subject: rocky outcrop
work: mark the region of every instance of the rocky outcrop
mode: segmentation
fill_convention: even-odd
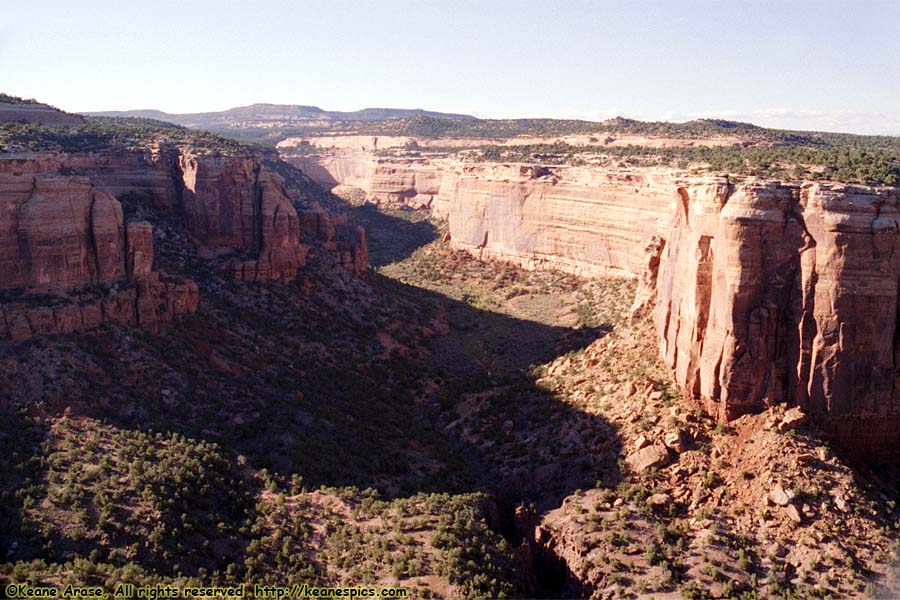
[[[100,153],[78,153],[38,152],[4,153],[0,159],[0,175],[46,175],[53,174],[89,177],[92,184],[98,189],[118,199],[133,197],[149,202],[162,210],[177,211],[180,199],[181,175],[178,167],[181,155],[177,148],[164,145],[152,148],[132,149],[119,148]]]
[[[88,291],[57,296],[49,300],[45,297],[25,295],[17,299],[0,304],[0,339],[24,340],[35,335],[62,334],[91,329],[110,321],[136,326],[150,333],[157,333],[161,324],[191,315],[196,311],[200,299],[197,284],[188,279],[168,275],[163,272],[152,272],[145,276],[124,280],[100,292]]]
[[[90,285],[108,284],[126,275],[125,252],[125,229],[121,205],[109,194],[97,191],[86,177],[16,175],[0,179],[0,198],[3,208],[0,224],[0,289],[27,287],[48,290],[68,290]]]
[[[153,228],[151,224],[146,222],[129,222],[126,227],[126,267],[129,277],[141,277],[149,275],[152,269],[154,256],[153,239]]]
[[[298,269],[304,265],[308,247],[300,243],[299,221],[297,213],[278,176],[270,172],[255,159],[245,157],[231,158],[199,158],[187,155],[181,157],[180,165],[184,186],[182,193],[182,204],[187,226],[201,245],[221,250],[238,250],[253,255],[258,258],[234,262],[234,275],[241,280],[266,281],[288,281],[294,279]]]
[[[900,284],[900,192],[896,189],[820,184],[789,184],[753,182],[730,186],[723,182],[715,188],[679,187],[683,210],[676,212],[659,269],[656,320],[662,354],[682,388],[719,418],[728,419],[784,401],[797,405],[848,447],[858,451],[885,450],[895,444],[900,430],[900,372],[895,366],[900,356],[897,291]]]
[[[154,249],[152,224],[127,217],[122,202],[136,210],[140,206],[182,221],[197,245],[199,255],[218,259],[235,279],[255,281],[291,281],[305,263],[309,245],[301,242],[301,219],[281,180],[256,157],[196,156],[168,147],[130,151],[116,150],[101,154],[5,153],[0,162],[0,292],[1,338],[23,339],[35,334],[62,333],[92,328],[105,321],[126,322],[155,333],[161,323],[193,313],[198,303],[198,287],[190,280],[153,271]],[[367,266],[364,232],[320,209],[308,240],[328,249],[343,267],[361,273]]]
[[[615,273],[641,277],[634,308],[635,318],[654,312],[661,355],[684,392],[717,418],[728,420],[784,402],[797,406],[847,447],[862,451],[882,451],[895,446],[900,433],[900,328],[898,324],[898,288],[900,280],[900,193],[896,188],[749,181],[735,184],[726,178],[699,178],[661,172],[609,172],[593,169],[478,164],[457,166],[446,172],[432,214],[448,221],[452,244],[480,256],[510,260],[531,268],[550,267],[588,276]]]
[[[342,267],[357,273],[363,273],[368,268],[368,256],[365,230],[361,227],[354,227],[350,225],[347,215],[333,215],[319,205],[314,203],[299,212],[300,229],[303,236],[312,239],[318,240],[322,248],[334,254],[337,261]]]
[[[332,153],[285,158],[286,161],[300,169],[319,185],[329,189],[336,185],[345,185],[361,189],[366,193],[370,190],[375,161],[370,152],[357,150],[341,150]]]
[[[194,281],[153,271],[153,227],[147,222],[124,222],[122,204],[108,193],[98,191],[87,177],[46,174],[7,174],[0,172],[0,290],[8,290],[0,307],[0,339],[22,340],[37,334],[66,333],[93,328],[105,321],[116,321],[136,325],[149,332],[156,332],[161,323],[192,314],[198,304],[198,290]]]
[[[0,162],[0,176],[47,176],[51,174],[87,177],[95,189],[120,199],[127,204],[151,205],[159,211],[184,221],[198,246],[211,256],[235,255],[226,267],[238,279],[260,281],[290,281],[303,265],[312,239],[301,242],[297,212],[280,176],[272,172],[258,156],[221,156],[195,155],[167,145],[149,149],[125,150],[121,149],[97,154],[35,153],[5,154]]]
[[[439,193],[443,174],[440,166],[430,161],[419,159],[388,160],[376,161],[374,166],[367,198],[370,203],[389,208],[429,209]]]

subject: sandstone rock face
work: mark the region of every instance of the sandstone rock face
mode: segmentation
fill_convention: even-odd
[[[0,174],[13,175],[35,175],[64,174],[70,176],[87,176],[96,188],[118,199],[123,199],[132,194],[148,200],[161,209],[174,210],[178,207],[181,187],[179,166],[181,154],[177,148],[161,146],[153,149],[115,150],[102,153],[74,153],[40,152],[4,153],[0,159]]]
[[[124,223],[121,205],[110,195],[96,190],[85,177],[12,175],[0,179],[0,205],[0,289],[27,287],[51,290],[65,290],[93,284],[107,284],[125,275]]]
[[[417,209],[429,209],[439,193],[444,169],[443,162],[414,158],[380,159],[361,149],[343,149],[328,154],[286,159],[310,176],[314,181],[328,188],[339,184],[358,188],[365,192],[367,202],[387,208],[396,209],[406,208]]]
[[[375,168],[375,160],[368,151],[356,150],[343,150],[323,155],[288,158],[289,162],[306,173],[315,182],[327,188],[340,184],[359,188],[368,194]]]
[[[35,335],[62,334],[95,328],[106,321],[115,321],[136,326],[150,333],[157,333],[160,324],[192,315],[196,311],[199,300],[198,287],[193,281],[178,277],[172,277],[160,272],[154,272],[134,280],[125,280],[115,289],[107,290],[103,296],[92,295],[83,297],[77,295],[56,298],[52,305],[36,305],[32,302],[9,302],[0,304],[0,339],[24,340]]]
[[[258,221],[261,207],[261,191],[258,184],[259,166],[250,158],[222,158],[214,157],[203,159],[189,155],[181,155],[180,164],[184,186],[182,203],[184,215],[188,228],[201,244],[217,248],[230,248],[248,250],[258,250],[260,245]]]
[[[344,261],[345,267],[357,273],[365,272],[368,267],[368,256],[366,232],[364,228],[358,226],[354,228],[355,238],[351,242],[349,251],[349,261]]]
[[[656,285],[662,252],[666,242],[658,236],[653,235],[645,248],[645,260],[638,287],[632,305],[630,319],[632,324],[647,316],[656,304]]]
[[[238,250],[257,255],[258,259],[236,263],[234,273],[238,279],[260,281],[276,280],[287,281],[294,279],[298,269],[304,265],[308,248],[300,243],[299,219],[279,177],[254,160],[248,158],[222,159],[200,159],[183,155],[181,165],[185,187],[182,195],[183,207],[188,227],[201,244],[220,249]]]
[[[640,272],[645,261],[644,248],[652,237],[660,232],[668,221],[675,188],[670,177],[649,173],[613,173],[584,168],[549,168],[524,165],[464,165],[444,173],[439,196],[432,207],[434,216],[447,219],[453,245],[479,255],[510,260],[529,268],[553,268],[588,276],[611,274],[632,274]]]
[[[198,304],[198,289],[194,282],[152,271],[153,259],[153,227],[147,222],[124,222],[122,205],[108,193],[97,191],[87,177],[0,173],[0,290],[26,290],[0,305],[0,339],[22,340],[35,335],[70,332],[93,328],[105,321],[117,321],[135,325],[149,332],[157,332],[160,323],[193,314]],[[49,293],[52,300],[35,302],[30,292]],[[89,286],[104,286],[105,292],[81,292]]]
[[[898,190],[823,184],[788,184],[752,182],[731,186],[722,181],[716,188],[687,186],[679,188],[682,210],[676,210],[659,268],[656,320],[661,352],[683,390],[720,418],[728,419],[784,401],[796,405],[847,447],[863,452],[889,450],[896,442],[900,428],[900,372],[894,368],[899,356],[897,287],[900,281]]]
[[[129,222],[126,227],[126,264],[127,272],[130,277],[143,277],[149,275],[152,269],[154,256],[153,239],[153,228],[151,224],[146,222]]]
[[[169,146],[136,150],[115,150],[99,154],[35,153],[4,153],[0,160],[0,290],[10,290],[0,301],[0,338],[23,339],[36,334],[70,332],[94,327],[105,321],[121,321],[154,333],[161,323],[193,313],[198,305],[198,288],[192,281],[154,271],[153,225],[125,217],[124,206],[151,208],[183,221],[197,244],[212,256],[229,255],[224,266],[236,279],[255,281],[291,281],[305,262],[309,246],[301,242],[301,234],[332,252],[337,264],[358,273],[367,269],[365,232],[319,208],[301,219],[280,178],[254,156],[195,156]],[[49,292],[38,302],[36,292]]]
[[[115,151],[99,154],[25,153],[20,155],[6,154],[0,162],[0,175],[46,177],[48,173],[73,173],[86,176],[94,187],[124,201],[150,202],[161,211],[183,218],[198,244],[220,252],[236,251],[254,257],[249,260],[235,261],[234,272],[238,278],[261,281],[294,279],[298,269],[304,265],[308,247],[300,242],[296,212],[279,176],[267,169],[258,157],[248,156],[229,157],[197,156],[182,152],[176,148],[166,146],[149,150]]]
[[[367,199],[374,204],[390,208],[401,208],[424,209],[431,208],[433,201],[439,193],[443,175],[440,166],[424,160],[407,159],[400,161],[377,161],[374,167]]]
[[[439,194],[431,207],[434,216],[448,220],[452,244],[478,255],[508,259],[530,268],[552,267],[583,275],[618,273],[641,276],[635,307],[636,317],[653,310],[662,355],[685,394],[701,403],[711,415],[726,420],[782,402],[795,405],[845,446],[864,452],[890,451],[900,437],[900,352],[897,299],[900,280],[900,189],[828,184],[788,184],[751,180],[737,185],[724,178],[699,178],[659,172],[611,173],[593,169],[508,165],[462,164],[445,171]]]

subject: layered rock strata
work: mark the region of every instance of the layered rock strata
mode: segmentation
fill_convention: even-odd
[[[234,263],[234,274],[238,279],[260,281],[276,280],[287,281],[294,279],[298,269],[304,265],[308,247],[300,243],[299,221],[297,213],[278,176],[269,171],[253,158],[199,158],[184,154],[179,161],[184,187],[181,191],[183,212],[188,228],[202,245],[218,249],[243,251],[255,255],[256,259],[241,261]]]
[[[440,191],[443,173],[440,166],[429,161],[420,159],[404,159],[397,161],[379,160],[375,162],[371,179],[371,185],[368,191],[368,201],[380,206],[396,208],[429,209]]]
[[[86,177],[52,175],[12,174],[0,174],[0,290],[6,290],[0,309],[0,338],[24,339],[36,334],[65,333],[94,327],[105,321],[117,321],[136,325],[149,332],[157,332],[160,323],[191,314],[196,310],[198,295],[197,285],[190,280],[153,271],[153,227],[145,222],[125,223],[121,203],[109,194],[97,190]]]
[[[265,166],[262,160],[254,156],[196,156],[171,147],[161,147],[152,150],[114,151],[98,154],[28,153],[4,155],[0,161],[0,175],[46,175],[52,173],[88,177],[95,188],[122,200],[135,198],[144,203],[149,202],[161,211],[182,219],[197,244],[217,256],[230,253],[241,255],[232,266],[236,277],[261,281],[293,279],[304,264],[310,243],[320,241],[315,239],[300,240],[297,210],[280,177]]]
[[[590,169],[541,167],[528,165],[479,165],[459,165],[444,173],[439,194],[433,206],[433,215],[447,220],[453,245],[482,256],[510,260],[529,268],[553,268],[588,276],[611,274],[633,274],[641,271],[647,241],[662,231],[668,221],[674,188],[671,177],[664,174],[606,172]]]
[[[345,216],[336,218],[316,205],[302,209],[303,222],[280,177],[268,169],[260,158],[249,156],[196,156],[171,147],[135,150],[115,150],[99,154],[33,153],[3,154],[0,163],[0,338],[22,339],[42,333],[65,333],[94,327],[105,321],[121,321],[155,333],[159,324],[195,312],[199,293],[194,281],[154,271],[153,225],[142,221],[126,222],[122,202],[151,204],[156,211],[183,221],[201,256],[217,258],[225,270],[236,279],[252,281],[291,281],[303,265],[312,242],[332,253],[339,265],[359,273],[368,267],[364,231],[350,226]]]
[[[367,202],[386,208],[395,209],[409,208],[418,210],[431,208],[440,191],[444,168],[443,162],[417,158],[377,158],[367,151],[351,149],[342,149],[326,155],[290,158],[286,159],[309,175],[311,179],[328,188],[339,185],[358,188],[364,192]]]
[[[685,392],[702,403],[711,414],[725,420],[784,401],[799,406],[847,447],[861,452],[890,450],[900,436],[900,330],[898,326],[898,288],[900,281],[900,190],[823,184],[790,184],[755,182],[732,185],[722,181],[713,187],[678,187],[680,210],[676,210],[658,271],[656,321],[662,355]]]
[[[199,300],[198,287],[193,281],[161,272],[151,272],[147,276],[123,281],[99,293],[71,293],[61,297],[54,297],[48,302],[46,298],[26,295],[19,299],[12,299],[0,304],[0,339],[22,340],[37,335],[70,333],[94,328],[105,322],[112,321],[136,326],[150,333],[157,333],[161,324],[192,315],[196,311]]]

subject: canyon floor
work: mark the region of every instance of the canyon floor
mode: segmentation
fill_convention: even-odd
[[[721,426],[683,402],[657,357],[655,334],[648,322],[628,323],[635,283],[627,279],[583,279],[550,271],[529,271],[450,249],[441,226],[415,211],[381,212],[371,206],[344,207],[367,230],[372,268],[362,279],[329,267],[329,256],[312,252],[307,270],[292,284],[231,282],[198,267],[190,274],[202,288],[198,314],[153,336],[111,323],[92,333],[36,338],[0,347],[2,510],[0,580],[54,583],[297,581],[405,586],[413,597],[776,598],[893,597],[900,568],[896,472],[853,466],[800,419],[777,408]],[[173,271],[193,263],[179,254],[177,225],[163,231],[159,262]]]

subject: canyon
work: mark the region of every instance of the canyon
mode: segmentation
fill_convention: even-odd
[[[323,134],[286,140],[274,151],[163,124],[87,117],[81,126],[0,126],[0,436],[1,504],[0,580],[56,582],[60,572],[86,582],[201,580],[263,582],[279,577],[336,585],[403,585],[413,597],[561,597],[786,595],[813,583],[836,597],[896,589],[896,479],[888,461],[892,434],[897,189],[886,187],[729,176],[632,158],[550,160],[563,144],[645,144],[664,151],[758,142],[738,137],[658,137],[609,133],[485,138]],[[533,161],[504,160],[506,153],[536,153]],[[851,468],[850,450],[874,459]]]
[[[471,163],[444,156],[422,157],[376,151],[410,146],[410,139],[351,138],[339,144],[330,139],[307,139],[320,153],[289,159],[324,185],[360,188],[367,202],[389,209],[425,209],[446,223],[451,244],[477,256],[511,261],[530,269],[550,268],[590,277],[614,274],[641,279],[633,307],[634,319],[652,312],[661,356],[685,395],[723,422],[785,402],[799,407],[842,446],[862,455],[893,454],[900,429],[900,373],[898,369],[898,241],[900,189],[894,187],[773,181],[696,175],[672,169],[601,168],[512,163]]]

